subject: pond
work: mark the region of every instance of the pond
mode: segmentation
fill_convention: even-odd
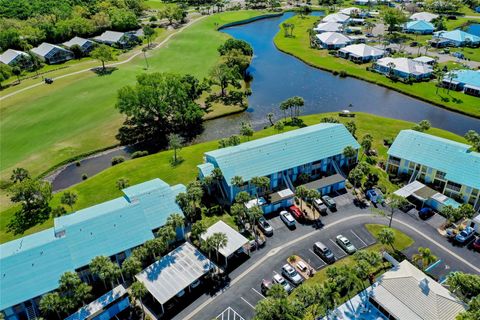
[[[303,97],[305,101],[304,114],[310,114],[335,111],[346,109],[349,104],[353,105],[352,111],[362,111],[388,117],[417,122],[427,118],[433,125],[462,135],[469,129],[480,129],[480,120],[451,112],[428,103],[417,100],[392,90],[353,78],[341,78],[330,73],[309,66],[292,56],[283,53],[276,49],[273,39],[279,29],[281,23],[293,15],[293,13],[287,13],[280,17],[259,20],[252,23],[230,27],[221,30],[235,38],[244,40],[250,43],[254,50],[254,57],[248,71],[252,74],[253,80],[251,84],[252,94],[249,98],[249,107],[245,113],[209,121],[205,124],[206,130],[198,140],[203,141],[238,133],[240,121],[250,121],[255,129],[260,129],[267,124],[266,115],[270,112],[274,112],[278,119],[281,115],[278,109],[279,104],[284,100],[295,95]]]
[[[278,51],[272,42],[282,21],[292,16],[292,13],[287,13],[280,17],[264,19],[247,24],[227,28],[222,30],[238,39],[242,39],[250,43],[254,49],[254,56],[249,71],[254,79],[251,83],[252,94],[249,98],[249,108],[243,113],[205,122],[205,130],[195,141],[200,142],[225,137],[238,133],[241,121],[249,121],[255,129],[260,129],[269,123],[265,116],[270,112],[275,113],[277,119],[281,117],[278,106],[283,100],[296,95],[305,99],[303,114],[310,114],[343,110],[352,103],[351,111],[363,111],[383,116],[417,122],[427,118],[433,125],[462,135],[469,129],[480,130],[480,120],[455,113],[409,97],[392,90],[353,78],[342,78],[309,66],[294,57]],[[81,181],[85,172],[89,177],[110,167],[111,157],[119,155],[128,156],[127,150],[119,149],[94,157],[82,160],[81,167],[71,164],[53,178],[53,189],[57,190],[65,188]]]

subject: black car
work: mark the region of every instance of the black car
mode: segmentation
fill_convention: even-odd
[[[435,213],[431,208],[425,207],[418,212],[419,218],[425,220],[433,216]]]

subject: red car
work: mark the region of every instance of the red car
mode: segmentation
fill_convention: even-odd
[[[478,237],[473,243],[472,245],[473,249],[477,251],[478,252],[480,252],[480,237]]]
[[[289,207],[289,210],[292,215],[296,220],[300,220],[304,218],[304,216],[302,212],[297,206],[293,205]]]

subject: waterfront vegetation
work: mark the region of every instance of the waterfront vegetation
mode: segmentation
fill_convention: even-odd
[[[164,151],[144,157],[130,160],[120,163],[66,190],[77,194],[76,201],[72,208],[68,207],[68,211],[78,210],[90,206],[121,196],[121,192],[117,187],[117,181],[122,178],[127,179],[131,186],[155,178],[159,178],[170,184],[187,183],[195,179],[198,172],[196,166],[203,162],[203,153],[218,148],[218,141],[209,141],[203,143],[195,144],[182,148],[179,153],[183,161],[172,167],[173,150]],[[318,123],[324,118],[334,118],[343,123],[354,120],[357,128],[355,135],[359,141],[367,134],[371,135],[373,139],[371,148],[376,150],[378,154],[376,161],[385,160],[387,148],[384,144],[384,139],[394,139],[401,129],[411,129],[415,124],[411,122],[386,118],[364,113],[357,113],[355,118],[338,117],[338,113],[325,113],[300,117],[307,126]],[[0,212],[0,242],[4,242],[51,227],[54,223],[52,218],[27,230],[24,234],[15,235],[7,230],[7,225],[13,217],[18,207],[14,206]],[[450,132],[435,128],[430,128],[427,132],[434,135],[461,142],[466,142],[464,138]],[[376,166],[372,166],[372,172],[378,174],[380,179],[379,184],[383,185],[387,190],[392,190],[395,186],[388,182],[386,173]],[[279,132],[272,127],[253,133],[251,139],[256,139],[275,134]],[[53,209],[60,204],[62,194],[55,194],[49,204]],[[298,127],[286,126],[283,131],[296,129]],[[368,157],[363,157],[362,161],[366,161]],[[244,137],[242,141],[247,141]]]
[[[121,65],[109,75],[99,76],[92,72],[86,72],[67,77],[50,85],[42,85],[3,100],[0,108],[2,115],[0,122],[2,138],[0,148],[9,152],[2,152],[0,160],[1,164],[0,179],[4,181],[8,179],[11,170],[15,167],[27,167],[34,176],[65,160],[84,153],[118,143],[114,136],[124,119],[114,107],[118,89],[126,85],[134,84],[137,75],[144,72],[145,63],[143,55],[139,55],[127,63]],[[203,18],[173,37],[171,41],[160,50],[147,51],[149,70],[160,72],[173,72],[181,74],[191,74],[200,79],[204,78],[219,59],[217,49],[229,36],[216,30],[219,25],[250,18],[262,14],[262,11],[239,11],[222,13]],[[222,115],[223,111],[215,110],[216,116]],[[167,35],[167,31],[161,36]]]
[[[329,71],[338,73],[343,72],[350,76],[365,80],[399,91],[403,93],[447,108],[455,111],[478,117],[480,117],[480,110],[478,97],[471,96],[455,91],[447,91],[439,88],[437,93],[436,81],[407,84],[399,81],[395,82],[380,74],[369,71],[365,68],[371,64],[356,64],[348,60],[336,57],[329,54],[328,50],[320,50],[310,47],[310,37],[308,31],[318,21],[319,17],[309,16],[303,17],[299,16],[295,16],[283,22],[289,24],[294,24],[295,26],[292,37],[284,37],[284,30],[280,30],[275,37],[274,41],[278,49],[292,55],[313,66],[319,68]]]

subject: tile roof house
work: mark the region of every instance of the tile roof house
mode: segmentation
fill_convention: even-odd
[[[7,65],[12,66],[16,66],[27,67],[31,64],[31,60],[29,54],[25,53],[26,52],[11,49],[7,49],[4,53],[0,54],[0,62]]]
[[[93,38],[94,41],[105,44],[109,45],[116,46],[123,48],[127,47],[132,46],[132,44],[138,41],[138,37],[135,35],[135,31],[131,32],[123,32],[109,31],[105,31],[100,35]]]
[[[439,15],[427,12],[419,12],[411,15],[409,19],[412,20],[423,20],[429,22],[430,22],[435,19],[439,17],[437,16]]]
[[[323,48],[328,49],[338,49],[346,46],[352,42],[352,40],[347,36],[337,32],[323,32],[325,33],[317,34],[316,36],[316,40],[319,45]]]
[[[9,314],[13,312],[22,313],[30,302],[36,309],[38,306],[34,299],[57,288],[60,276],[67,271],[76,271],[88,265],[94,257],[101,255],[114,257],[119,261],[134,248],[153,238],[156,230],[165,224],[169,214],[182,212],[175,201],[176,195],[186,190],[183,185],[170,186],[158,178],[123,190],[124,196],[56,218],[52,228],[5,243],[0,246],[0,263],[2,271],[2,293],[0,297],[0,309]],[[13,309],[17,304],[21,307]]]
[[[458,29],[451,31],[440,31],[434,32],[434,38],[440,41],[446,41],[449,45],[459,47],[468,45],[472,46],[476,46],[480,45],[480,37],[466,32]]]
[[[36,48],[31,49],[31,52],[37,56],[47,64],[55,64],[64,62],[70,60],[74,58],[74,54],[70,51],[59,46],[44,42]]]
[[[340,168],[346,166],[352,161],[356,161],[356,156],[350,160],[343,156],[343,149],[348,145],[358,150],[359,144],[342,124],[332,124],[322,123],[248,142],[239,145],[211,151],[205,153],[205,163],[198,166],[200,180],[210,174],[214,168],[219,168],[223,175],[222,187],[227,199],[231,202],[239,191],[246,191],[255,194],[255,185],[248,183],[252,178],[258,176],[268,176],[271,183],[269,190],[276,191],[288,188],[295,190],[292,184],[302,172],[308,174],[314,178],[319,177],[326,177],[333,174],[340,173]],[[233,186],[231,180],[236,176],[240,176],[246,184],[241,187]]]
[[[423,34],[432,34],[435,29],[435,26],[431,23],[424,20],[414,20],[406,23],[405,24],[403,28],[404,32],[408,33]]]
[[[342,13],[334,13],[326,16],[322,19],[322,22],[334,22],[341,23],[343,24],[348,22],[350,18],[351,17],[347,15]]]
[[[480,96],[480,70],[459,70],[453,71],[445,76],[442,81],[444,86],[448,86],[452,89],[465,91],[464,93],[476,96]]]
[[[379,59],[383,57],[386,51],[364,44],[355,44],[353,45],[349,45],[339,50],[339,56],[344,58],[349,59],[355,62],[359,62],[361,63]]]
[[[343,25],[339,23],[335,22],[326,22],[322,23],[319,23],[313,30],[318,33],[329,32],[341,32],[343,29]]]
[[[417,180],[432,185],[435,189],[449,197],[470,203],[477,209],[480,207],[480,153],[472,151],[470,145],[457,142],[412,130],[401,130],[387,153],[388,157],[386,171],[392,174],[404,175],[412,181]]]
[[[416,62],[411,59],[407,58],[396,58],[386,57],[380,59],[375,62],[373,66],[374,70],[380,73],[388,75],[392,74],[398,77],[402,78],[407,79],[411,77],[417,80],[423,79],[430,78],[433,72],[433,68],[429,65]]]
[[[73,46],[77,45],[81,48],[82,52],[87,53],[91,51],[94,47],[95,43],[93,41],[79,37],[75,36],[77,37],[75,37],[68,41],[63,43],[63,46],[69,49]]]

